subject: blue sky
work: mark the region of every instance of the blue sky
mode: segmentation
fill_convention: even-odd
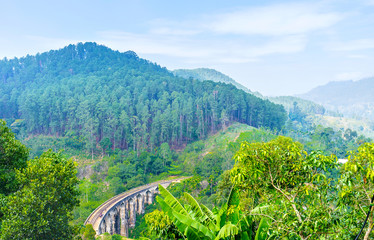
[[[133,50],[140,56],[170,69],[208,67],[223,72],[250,89],[266,95],[291,95],[303,93],[317,86],[331,81],[356,80],[374,75],[374,0],[280,1],[223,1],[219,0],[211,1],[165,1],[159,0],[115,1],[111,0],[49,1],[45,0],[21,1],[8,1],[0,0],[0,58],[6,57],[13,58],[60,48],[71,43],[94,41],[120,51]]]

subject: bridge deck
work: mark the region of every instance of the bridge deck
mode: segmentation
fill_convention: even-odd
[[[167,183],[178,182],[187,178],[189,177],[181,177],[183,178],[179,178],[167,180],[163,180],[152,183],[135,188],[115,196],[102,204],[92,212],[88,218],[86,220],[84,224],[92,224],[93,227],[96,232],[98,229],[103,216],[105,216],[110,209],[112,208],[119,202],[123,199],[134,194],[136,194],[142,192],[147,189],[156,186],[158,186],[158,184],[163,184]]]

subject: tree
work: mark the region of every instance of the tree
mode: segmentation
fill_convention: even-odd
[[[15,177],[16,173],[15,169],[21,169],[27,166],[28,151],[27,147],[23,145],[20,141],[16,140],[14,135],[11,131],[6,125],[6,122],[0,119],[0,199],[2,195],[8,195],[18,189],[18,183]]]
[[[160,211],[156,209],[156,210],[145,215],[145,220],[147,225],[149,226],[148,231],[149,236],[153,235],[154,236],[158,238],[169,240],[180,239],[184,239],[183,235],[178,229],[171,221],[169,217],[162,211]]]
[[[104,154],[119,148],[123,150],[132,149],[138,153],[145,150],[154,150],[163,143],[168,143],[171,148],[179,147],[191,141],[197,140],[228,126],[235,122],[245,123],[256,127],[261,126],[277,129],[281,129],[286,120],[286,113],[283,107],[258,98],[231,85],[206,81],[189,80],[174,76],[168,70],[146,60],[140,58],[134,54],[116,52],[108,48],[91,43],[72,45],[60,50],[8,61],[0,60],[0,118],[22,119],[22,124],[16,124],[22,134],[63,136],[68,132],[74,133],[74,137],[84,140],[85,150],[93,155],[99,153],[99,148]],[[163,158],[164,165],[168,165],[169,158]]]
[[[122,240],[122,237],[120,235],[116,234],[112,235],[112,236],[111,240]]]
[[[83,234],[83,240],[95,240],[96,233],[94,229],[93,228],[92,224],[87,224],[85,227]]]
[[[374,143],[365,143],[359,147],[357,151],[351,151],[348,157],[348,161],[342,168],[342,173],[339,182],[340,191],[339,196],[338,209],[342,220],[339,223],[341,232],[339,237],[348,239],[354,237],[353,232],[355,235],[359,232],[364,220],[370,207],[373,213],[373,207],[371,203],[371,199],[374,193]],[[374,227],[374,221],[373,214],[369,214],[367,227],[365,230],[364,240],[374,237],[370,235]]]
[[[301,144],[292,140],[293,139],[280,136],[278,138],[267,143],[243,143],[240,150],[235,155],[236,164],[231,172],[233,183],[245,191],[247,200],[246,207],[251,208],[258,205],[269,204],[266,213],[272,220],[270,230],[272,232],[271,239],[281,239],[285,237],[295,239],[319,239],[330,236],[334,220],[332,216],[333,211],[330,200],[333,189],[328,171],[335,168],[337,160],[335,156],[327,157],[315,152],[309,154],[303,150]]]
[[[50,150],[41,155],[40,158],[36,158],[29,161],[26,168],[16,172],[17,179],[21,185],[21,189],[7,198],[7,205],[3,207],[4,215],[4,219],[1,230],[1,239],[66,239],[71,238],[72,228],[69,224],[69,220],[71,220],[71,212],[75,206],[79,204],[78,197],[79,193],[76,186],[78,182],[75,163],[71,160],[67,160],[61,153],[55,153]]]
[[[159,149],[159,154],[162,158],[163,162],[163,167],[164,167],[172,161],[172,153],[170,149],[169,145],[166,141],[165,143],[162,143]]]

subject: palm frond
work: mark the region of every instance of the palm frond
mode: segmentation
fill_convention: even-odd
[[[224,239],[228,237],[233,237],[237,235],[238,235],[239,231],[238,227],[235,225],[231,223],[227,223],[221,228],[215,239],[215,240]]]
[[[270,220],[267,218],[262,218],[259,225],[258,229],[256,233],[255,240],[265,240],[267,237],[267,232],[269,228],[270,224]]]
[[[160,194],[164,199],[164,201],[172,210],[184,215],[189,215],[188,213],[178,200],[166,189],[161,185],[159,183],[159,188]]]

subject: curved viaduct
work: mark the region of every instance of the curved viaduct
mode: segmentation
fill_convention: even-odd
[[[129,190],[112,198],[105,202],[92,212],[86,220],[84,224],[91,224],[98,235],[107,232],[110,234],[118,234],[127,237],[128,235],[129,228],[135,228],[136,214],[143,214],[145,204],[150,204],[154,201],[154,196],[158,191],[158,183],[165,187],[169,186],[172,182],[180,182],[188,177],[184,177],[170,180],[165,180],[152,183]]]

